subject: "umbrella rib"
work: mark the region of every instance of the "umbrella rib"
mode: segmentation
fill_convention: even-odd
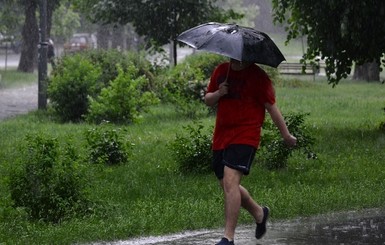
[[[197,50],[203,50],[232,58],[240,61],[258,63],[276,67],[285,59],[283,55],[276,45],[267,34],[256,30],[252,28],[229,24],[211,23],[207,23],[188,30],[179,35],[178,40]],[[211,30],[209,25],[213,25]]]
[[[195,46],[196,49],[199,49],[201,47],[214,37],[214,35],[211,35],[210,37],[205,40],[205,42],[201,42],[203,43],[199,46]]]

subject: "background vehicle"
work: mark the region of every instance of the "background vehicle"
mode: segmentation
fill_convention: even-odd
[[[64,44],[64,52],[69,53],[82,51],[90,49],[95,49],[96,47],[96,39],[94,35],[93,34],[85,33],[77,33],[72,36],[72,37],[69,42]]]

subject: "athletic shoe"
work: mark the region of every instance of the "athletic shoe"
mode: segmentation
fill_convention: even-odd
[[[255,234],[255,237],[258,239],[262,238],[266,232],[266,223],[269,216],[269,213],[270,211],[268,207],[263,207],[263,212],[264,214],[263,219],[261,223],[257,223]]]
[[[233,241],[229,241],[228,239],[223,237],[219,243],[215,244],[216,245],[234,245],[234,242]]]

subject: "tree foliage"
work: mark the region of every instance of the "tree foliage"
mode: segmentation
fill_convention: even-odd
[[[52,18],[52,23],[51,36],[55,38],[55,43],[64,43],[68,38],[72,36],[76,29],[80,27],[81,23],[80,22],[80,18],[79,14],[74,11],[72,5],[63,1],[61,1],[65,3],[63,5],[63,3],[56,9],[54,14]]]
[[[326,66],[326,72],[329,82],[335,85],[343,78],[347,78],[355,61],[359,65],[366,63],[375,62],[378,66],[385,63],[383,59],[383,55],[385,51],[385,25],[383,20],[385,19],[385,2],[382,0],[358,1],[341,0],[337,1],[325,0],[312,1],[304,0],[273,0],[274,20],[281,23],[286,23],[286,29],[288,32],[287,41],[302,35],[307,36],[308,44],[308,48],[303,58],[302,62],[315,60],[319,57],[325,60]]]
[[[255,26],[255,21],[258,15],[260,15],[260,7],[257,5],[260,3],[256,3],[255,0],[251,1],[239,0],[221,0],[217,3],[225,10],[232,10],[242,15],[244,17],[241,19],[237,18],[233,20],[234,19],[229,19],[225,21],[229,23],[235,22],[239,25],[246,26],[254,28]],[[271,15],[270,11],[268,14]]]
[[[21,8],[15,8],[16,0],[0,0],[0,31],[2,34],[13,35],[18,35],[16,34],[20,32],[20,27],[23,20],[23,16],[22,18],[23,12],[19,9]]]
[[[146,36],[159,44],[165,44],[176,37],[178,33],[197,24],[208,21],[220,21],[231,15],[235,15],[232,11],[222,12],[214,4],[215,0],[160,0],[156,1],[148,0],[107,0],[101,1],[93,6],[94,19],[108,23],[121,23],[119,24],[133,23],[139,35]]]
[[[94,3],[89,14],[92,19],[97,22],[101,22],[107,24],[123,24],[132,23],[135,29],[138,34],[145,37],[149,42],[158,46],[163,45],[175,40],[178,34],[187,29],[199,24],[210,21],[224,21],[230,18],[235,19],[242,16],[231,10],[224,11],[215,5],[216,0],[159,0],[155,1],[151,0],[106,0],[102,1],[88,0],[84,2],[78,1],[78,5],[84,9],[88,5]],[[174,45],[174,53],[176,56],[176,42]]]

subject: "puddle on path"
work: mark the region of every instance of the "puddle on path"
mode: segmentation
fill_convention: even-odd
[[[237,229],[236,245],[287,245],[334,244],[343,245],[352,244],[385,245],[385,209],[369,209],[369,210],[338,213],[317,216],[306,218],[301,218],[293,220],[281,222],[269,222],[268,226],[268,230],[264,238],[260,240],[254,239],[254,226],[239,226]],[[202,230],[200,231],[189,232],[159,237],[150,237],[140,238],[124,241],[93,243],[95,245],[169,245],[212,245],[219,241],[222,234],[222,230]]]

